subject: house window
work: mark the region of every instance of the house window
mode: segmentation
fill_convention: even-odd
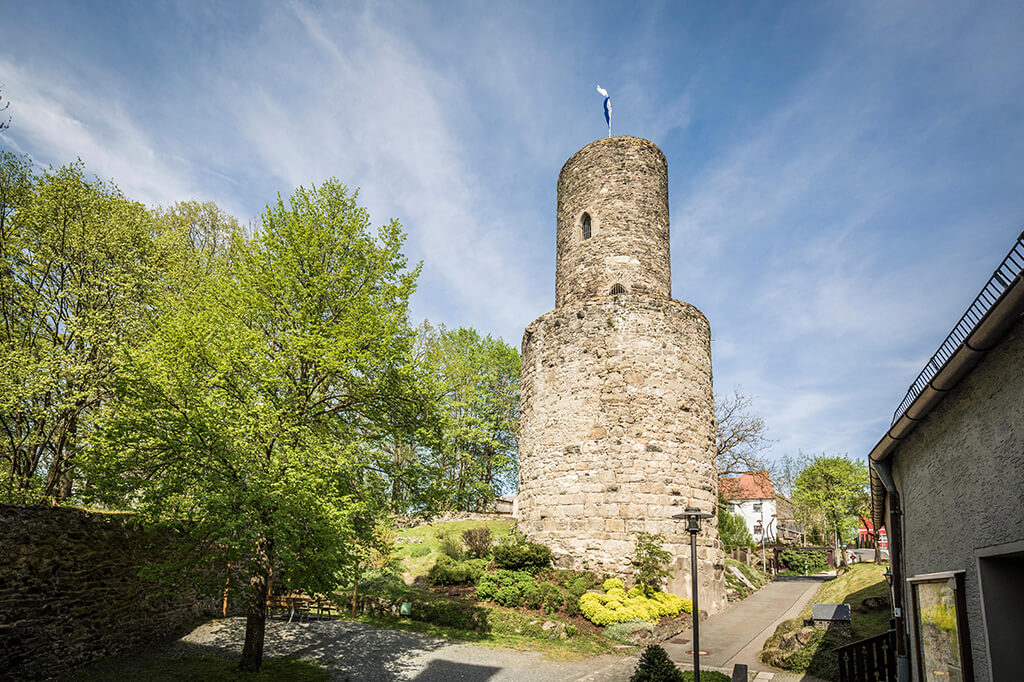
[[[914,629],[917,648],[920,679],[926,682],[938,681],[969,680],[973,678],[967,627],[964,582],[964,571],[917,576],[909,579],[912,590]]]
[[[762,510],[762,503],[758,502],[753,504],[753,511],[756,512],[761,512]]]
[[[592,233],[591,230],[591,218],[588,213],[584,213],[582,217],[581,225],[582,233],[582,239],[586,240],[587,239],[591,238]]]
[[[611,295],[616,295],[623,294],[627,293],[625,287],[620,284],[615,284],[610,291]]]

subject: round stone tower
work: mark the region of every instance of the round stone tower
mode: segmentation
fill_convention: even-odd
[[[558,182],[556,308],[527,326],[522,347],[519,509],[522,529],[532,538],[551,546],[558,564],[631,576],[636,534],[645,532],[662,534],[673,559],[669,590],[690,597],[690,548],[684,522],[670,519],[689,505],[711,512],[716,508],[715,434],[709,326],[701,311],[671,298],[667,166],[663,153],[648,140],[630,137],[600,139],[577,152],[564,164]],[[713,613],[725,605],[723,554],[714,517],[697,538],[701,607]]]

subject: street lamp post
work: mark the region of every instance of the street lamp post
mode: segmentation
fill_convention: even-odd
[[[687,530],[690,534],[691,559],[692,603],[693,631],[694,682],[700,682],[699,615],[698,590],[697,555],[697,546],[696,539],[700,529],[700,523],[702,519],[710,518],[713,514],[702,512],[697,508],[688,506],[683,513],[672,516],[673,519],[687,520]]]

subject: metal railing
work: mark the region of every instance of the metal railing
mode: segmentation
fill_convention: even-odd
[[[948,360],[971,334],[1014,280],[1024,271],[1024,232],[1022,232],[1014,246],[970,306],[909,388],[907,394],[894,413],[892,424],[897,422]]]
[[[835,649],[839,664],[839,682],[895,682],[897,678],[895,630],[890,630],[879,635],[852,643]]]

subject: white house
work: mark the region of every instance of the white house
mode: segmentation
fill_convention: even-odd
[[[739,515],[743,518],[756,543],[773,543],[777,536],[777,506],[776,497],[768,471],[745,472],[738,477],[724,477],[719,479],[719,491],[728,504],[729,511]]]

